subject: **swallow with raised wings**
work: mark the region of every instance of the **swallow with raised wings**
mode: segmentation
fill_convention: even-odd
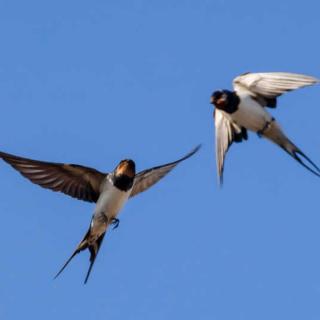
[[[112,173],[103,173],[95,169],[79,165],[73,164],[54,163],[28,159],[2,152],[0,152],[0,157],[32,182],[41,186],[41,187],[64,193],[72,197],[82,200],[96,203],[96,205],[88,231],[71,256],[56,275],[55,278],[62,272],[76,254],[88,248],[90,255],[90,265],[84,283],[86,283],[88,279],[108,226],[113,225],[115,229],[119,225],[118,215],[120,210],[128,199],[148,189],[171,171],[176,165],[194,155],[199,149],[200,145],[182,158],[173,162],[142,171],[136,174],[134,160],[121,160]]]
[[[222,182],[225,156],[230,146],[234,142],[241,142],[248,139],[247,130],[253,131],[259,135],[267,138],[279,146],[303,166],[316,175],[320,177],[320,170],[285,134],[278,123],[267,110],[266,107],[273,108],[277,107],[277,97],[281,96],[283,93],[307,86],[310,86],[319,82],[319,80],[310,76],[299,74],[279,72],[269,72],[267,73],[246,73],[237,77],[233,81],[233,85],[234,91],[225,90],[215,91],[211,97],[211,102],[215,107],[214,113],[215,123],[215,140],[217,169],[220,185]]]

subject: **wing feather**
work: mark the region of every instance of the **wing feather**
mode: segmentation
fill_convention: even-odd
[[[201,145],[199,145],[186,155],[180,159],[170,163],[148,169],[140,172],[135,176],[134,185],[130,195],[132,197],[146,190],[152,186],[165,176],[174,168],[181,162],[189,158],[193,155],[200,149]]]
[[[247,133],[246,129],[240,127],[234,123],[227,117],[223,111],[216,109],[214,115],[215,121],[215,139],[216,159],[217,169],[219,182],[222,186],[223,180],[224,163],[226,154],[229,148],[233,142],[241,142],[243,139],[247,141]]]
[[[32,182],[44,188],[63,193],[78,199],[90,202],[96,202],[100,194],[100,186],[106,175],[92,168],[73,164],[54,163],[35,160],[25,158],[2,152],[0,152],[0,157],[9,164],[21,174]]]
[[[247,90],[251,92],[255,95],[261,96],[268,99],[272,99],[277,97],[281,95],[286,92],[307,86],[310,86],[320,82],[320,80],[314,77],[301,74],[280,72],[269,72],[265,73],[246,73],[237,77],[233,81],[233,86],[235,91]]]

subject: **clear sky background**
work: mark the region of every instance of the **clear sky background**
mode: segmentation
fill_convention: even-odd
[[[246,71],[288,71],[320,76],[319,1],[225,1],[221,0],[167,1],[138,0],[132,1],[26,1],[2,0],[0,4],[0,60],[1,150],[36,159],[83,164],[104,171],[112,171],[120,159],[129,157],[135,160],[139,170],[177,159],[199,143],[204,145],[198,154],[182,164],[156,186],[128,202],[121,214],[120,228],[107,234],[87,286],[83,282],[89,264],[87,251],[79,254],[57,280],[52,278],[72,252],[87,230],[94,206],[33,185],[4,163],[0,163],[1,262],[0,273],[0,319],[21,319],[139,319],[217,319],[221,320],[320,319],[320,221],[319,202],[320,180],[301,167],[278,147],[251,134],[248,142],[232,146],[227,157],[224,188],[218,189],[215,167],[212,109],[209,101],[212,90],[231,87],[232,78]],[[279,108],[272,111],[292,140],[316,162],[320,165],[320,85],[287,94],[279,99]]]

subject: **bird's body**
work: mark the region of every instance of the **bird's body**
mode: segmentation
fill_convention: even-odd
[[[116,226],[118,225],[119,221],[117,217],[120,211],[129,198],[132,190],[135,177],[135,163],[131,160],[122,160],[113,172],[106,175],[101,181],[99,188],[100,192],[88,231],[72,255],[63,266],[57,274],[56,277],[61,273],[76,254],[88,248],[90,252],[90,266],[85,279],[85,284],[87,281],[101,245],[107,229],[110,224],[117,223]]]
[[[101,192],[96,205],[92,219],[91,224],[91,234],[93,234],[97,237],[101,236],[101,234],[105,232],[108,225],[112,223],[117,217],[120,211],[125,204],[129,198],[132,189],[132,185],[129,190],[122,190],[116,187],[111,180],[110,176],[107,176],[104,180],[101,187]]]
[[[267,112],[265,108],[260,105],[256,100],[252,99],[252,97],[245,92],[239,92],[235,91],[240,100],[240,102],[238,106],[238,110],[231,114],[230,119],[240,126],[252,131],[257,132],[263,129],[266,124],[272,120],[272,116]]]
[[[166,175],[179,163],[190,157],[198,151],[201,146],[198,146],[184,157],[176,161],[142,171],[136,174],[134,161],[128,159],[120,161],[115,170],[110,173],[103,173],[92,168],[82,166],[73,164],[53,163],[29,159],[2,152],[0,152],[0,157],[32,182],[49,189],[61,192],[78,199],[97,203],[94,211],[88,231],[71,256],[56,275],[56,277],[62,272],[76,254],[87,249],[90,251],[90,265],[85,280],[86,284],[92,268],[106,232],[107,228],[112,224],[119,224],[117,217],[125,203],[132,197],[146,190],[157,182]]]
[[[257,133],[259,136],[263,136],[270,140],[282,148],[304,167],[316,175],[320,176],[320,170],[285,134],[278,123],[267,110],[266,107],[275,108],[277,104],[276,98],[285,92],[312,85],[320,81],[310,76],[290,73],[276,72],[272,73],[247,73],[237,77],[233,81],[234,91],[225,90],[215,91],[211,97],[211,103],[215,105],[215,109],[216,149],[217,167],[220,183],[222,183],[225,156],[229,148],[233,142],[240,142],[247,139],[247,130]],[[302,161],[303,157],[309,164]]]

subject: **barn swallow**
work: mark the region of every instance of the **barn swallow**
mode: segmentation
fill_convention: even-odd
[[[271,116],[265,107],[276,108],[277,104],[277,97],[281,96],[283,93],[307,86],[310,86],[319,82],[319,80],[310,76],[299,74],[279,72],[271,72],[269,73],[246,73],[236,77],[233,81],[233,85],[234,91],[225,90],[215,91],[211,97],[211,102],[215,107],[214,113],[215,123],[215,140],[217,169],[219,181],[221,186],[223,179],[224,161],[226,153],[233,142],[241,142],[248,139],[247,130],[253,131],[261,137],[265,137],[279,146],[303,166],[314,174],[320,177],[320,169],[287,137],[274,117]]]
[[[96,205],[88,231],[71,256],[59,271],[55,277],[59,276],[75,255],[84,250],[88,249],[90,253],[90,265],[84,283],[87,282],[107,229],[111,225],[118,226],[119,222],[117,217],[121,209],[128,199],[148,189],[169,173],[176,165],[194,155],[199,149],[200,145],[179,160],[142,171],[136,174],[134,161],[127,159],[121,161],[111,173],[103,173],[95,169],[79,165],[73,164],[54,163],[28,159],[2,152],[0,152],[0,158],[1,158],[33,183],[37,184],[44,188],[63,193],[72,197],[82,200],[96,203]]]

